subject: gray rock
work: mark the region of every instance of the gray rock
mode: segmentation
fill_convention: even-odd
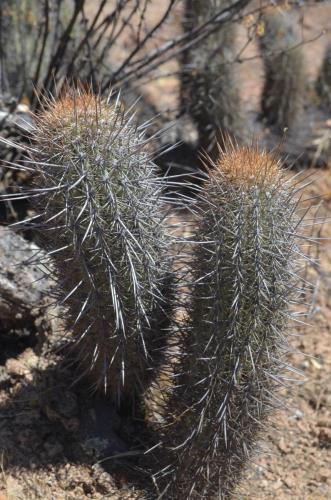
[[[0,227],[0,319],[3,326],[14,324],[16,322],[24,323],[25,319],[31,318],[34,309],[41,305],[44,294],[50,287],[50,281],[46,277],[40,266],[36,263],[36,259],[44,255],[42,251],[33,243],[27,241],[12,230],[5,227]]]

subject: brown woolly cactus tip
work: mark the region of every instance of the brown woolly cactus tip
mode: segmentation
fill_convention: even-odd
[[[80,87],[76,89],[66,86],[60,97],[56,100],[50,99],[44,99],[42,110],[36,118],[38,125],[47,129],[53,129],[59,127],[68,127],[75,126],[79,120],[84,120],[97,123],[105,114],[109,112],[110,107],[107,101],[100,98],[100,96],[93,94],[91,90]]]
[[[222,177],[231,183],[235,186],[250,187],[256,185],[273,185],[277,184],[282,176],[282,172],[280,168],[280,162],[275,155],[264,150],[260,150],[256,144],[249,145],[237,146],[227,139],[224,148],[218,146],[219,154],[218,160],[213,164],[213,168],[210,173],[212,177]]]

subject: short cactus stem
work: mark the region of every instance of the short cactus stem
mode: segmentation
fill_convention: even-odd
[[[68,89],[58,101],[49,101],[42,112],[37,116],[33,151],[36,187],[30,199],[37,199],[36,207],[41,216],[41,242],[55,262],[54,268],[58,300],[67,308],[67,328],[73,332],[75,354],[81,374],[86,374],[95,388],[103,391],[120,404],[125,396],[126,402],[132,401],[143,388],[149,376],[157,343],[153,331],[155,319],[165,306],[163,292],[169,269],[167,253],[168,240],[164,223],[165,207],[162,195],[162,180],[158,179],[144,133],[145,127],[137,127],[128,113],[124,111],[119,100],[110,103],[87,91]]]

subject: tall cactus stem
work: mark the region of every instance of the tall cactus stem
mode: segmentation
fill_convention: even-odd
[[[288,324],[291,303],[298,302],[304,307],[306,294],[301,285],[300,270],[304,254],[300,244],[303,231],[298,198],[298,187],[280,167],[279,162],[272,156],[254,146],[240,147],[229,144],[212,169],[201,196],[196,235],[193,240],[191,259],[188,263],[191,276],[190,295],[186,320],[177,334],[178,349],[168,363],[173,383],[168,382],[151,427],[157,430],[160,441],[158,471],[154,477],[161,491],[166,491],[166,498],[194,499],[199,498],[227,498],[231,496],[256,448],[257,442],[268,420],[268,416],[278,405],[277,390],[287,383],[286,369],[291,370],[284,356],[287,351]]]

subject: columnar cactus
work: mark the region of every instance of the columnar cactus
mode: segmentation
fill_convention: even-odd
[[[155,340],[153,332],[155,313],[160,313],[165,305],[162,290],[168,275],[167,240],[163,223],[165,212],[161,194],[162,181],[156,179],[156,173],[144,134],[144,127],[137,128],[119,102],[109,103],[83,90],[69,90],[57,101],[51,102],[36,119],[33,154],[35,163],[37,189],[31,193],[41,217],[41,240],[55,262],[54,267],[57,281],[59,301],[67,307],[67,326],[73,333],[78,361],[97,388],[101,388],[119,403],[125,395],[127,402],[142,390],[154,361],[154,351],[159,348],[160,332]]]
[[[29,77],[28,73],[31,68],[31,62],[30,58],[32,54],[36,49],[36,42],[34,38],[36,22],[38,15],[38,9],[37,2],[33,1],[27,2],[15,2],[8,0],[2,0],[0,7],[0,52],[2,64],[1,75],[1,80],[2,89],[12,92],[18,96],[24,93],[27,83]]]
[[[275,393],[283,381],[282,372],[286,366],[283,356],[286,345],[286,328],[291,300],[296,300],[301,292],[297,273],[304,257],[298,245],[300,237],[300,217],[297,211],[297,184],[289,179],[273,157],[252,147],[228,147],[215,165],[201,195],[200,211],[192,259],[189,263],[192,278],[190,303],[186,322],[173,338],[179,343],[171,358],[163,398],[158,399],[152,427],[159,432],[159,472],[154,476],[160,492],[166,491],[166,498],[227,498],[239,481],[243,468],[255,449],[257,440],[277,399]],[[164,384],[160,376],[160,387]]]
[[[290,12],[284,11],[279,8],[269,8],[262,17],[264,24],[264,35],[259,39],[265,72],[265,81],[261,101],[262,115],[268,125],[273,127],[280,133],[286,129],[295,125],[303,107],[306,84],[305,63],[302,49],[299,44],[300,39],[297,33],[295,23]]]
[[[60,2],[56,0],[19,0],[0,0],[0,40],[1,74],[2,85],[13,95],[21,99],[23,96],[33,101],[35,97],[34,90],[46,77],[54,69],[52,60],[57,48],[61,42],[61,63],[65,71],[70,61],[74,58],[75,68],[78,68],[81,80],[86,76],[85,61],[89,54],[82,42],[86,35],[86,29],[85,25],[75,11],[79,12],[79,5],[85,2]],[[72,76],[73,68],[66,74]],[[81,44],[81,49],[77,50]]]
[[[322,107],[326,108],[326,112],[330,113],[331,109],[331,44],[329,44],[326,49],[322,65],[316,84],[316,89],[317,93],[320,98]]]
[[[187,113],[193,120],[197,126],[199,137],[199,146],[210,152],[215,146],[217,138],[221,140],[220,132],[235,133],[237,137],[241,135],[243,118],[240,109],[240,99],[233,60],[235,56],[234,46],[235,40],[235,26],[231,23],[225,23],[220,29],[185,52],[182,61],[181,100],[182,112]],[[216,12],[226,8],[230,2],[226,0],[186,0],[185,5],[183,28],[187,32],[206,22],[214,16]]]

